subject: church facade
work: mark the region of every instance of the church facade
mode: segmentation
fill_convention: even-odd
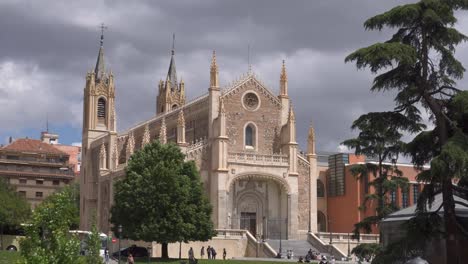
[[[212,219],[216,229],[248,229],[254,236],[268,238],[297,238],[308,231],[317,232],[317,156],[315,152],[315,136],[313,127],[309,129],[307,154],[302,154],[296,141],[296,121],[293,108],[288,93],[288,79],[285,64],[279,67],[279,94],[275,94],[250,71],[228,87],[220,87],[216,55],[213,51],[207,82],[207,92],[191,101],[186,101],[184,82],[177,79],[174,50],[172,52],[168,74],[165,81],[160,81],[156,91],[156,103],[155,116],[123,132],[116,132],[115,95],[114,75],[105,70],[103,45],[101,35],[101,44],[95,69],[87,73],[84,91],[81,184],[80,209],[81,229],[89,231],[92,217],[96,213],[99,229],[103,232],[110,232],[110,211],[113,201],[113,184],[125,175],[125,167],[131,155],[153,140],[179,145],[187,160],[194,160],[199,170],[205,191],[213,207]]]

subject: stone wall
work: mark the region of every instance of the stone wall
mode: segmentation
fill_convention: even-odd
[[[244,131],[246,124],[250,122],[254,123],[257,129],[256,134],[256,152],[261,153],[270,154],[274,152],[275,142],[279,142],[281,106],[278,104],[277,97],[273,98],[266,93],[264,88],[254,80],[251,80],[235,90],[235,92],[228,93],[224,98],[227,120],[226,124],[227,128],[227,134],[229,138],[229,151],[244,151]],[[247,92],[253,92],[258,96],[259,102],[259,107],[255,110],[249,110],[244,106],[243,97]]]
[[[298,159],[298,174],[299,172],[298,179],[298,226],[299,230],[309,230],[309,213],[310,197],[309,193],[310,185],[309,168],[309,164],[299,158]]]

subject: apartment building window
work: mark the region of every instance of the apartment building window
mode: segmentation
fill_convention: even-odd
[[[53,180],[53,185],[57,186],[58,185],[60,184],[60,181],[58,180]]]
[[[402,207],[404,208],[408,207],[409,203],[408,197],[409,199],[409,193],[408,195],[409,190],[402,190]]]
[[[43,185],[44,181],[45,180],[36,180],[36,185]]]
[[[19,196],[24,197],[26,197],[26,191],[20,191],[18,192]]]
[[[323,182],[321,180],[317,179],[317,197],[325,197],[325,188]]]
[[[419,186],[418,184],[414,184],[412,185],[413,191],[413,204],[416,204],[419,196]]]
[[[38,198],[42,198],[43,196],[43,192],[36,192],[35,196]]]
[[[69,182],[69,181],[70,180],[66,179],[62,181],[66,184],[70,183]]]
[[[390,200],[392,204],[396,206],[396,191],[391,191],[390,196]]]
[[[327,196],[330,197],[341,196],[345,195],[345,165],[349,163],[349,154],[337,154],[335,155],[330,155],[328,158],[329,172],[327,176],[327,192],[328,190]]]
[[[39,172],[40,171],[40,167],[32,167],[32,171],[35,172]]]
[[[27,179],[21,178],[20,180],[19,178],[19,183],[22,184],[27,184]]]

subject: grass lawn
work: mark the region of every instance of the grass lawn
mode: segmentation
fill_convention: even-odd
[[[287,264],[292,264],[296,262],[291,262],[269,261],[263,261],[241,260],[209,260],[204,259],[197,262],[200,264],[221,264],[225,263],[230,264]],[[152,258],[150,263],[154,263],[175,264],[180,264],[181,261],[178,259],[163,260],[159,259],[156,259]],[[140,259],[135,259],[136,263],[142,264],[144,263],[148,263],[148,259],[147,258],[144,258]],[[188,260],[186,259],[181,260],[188,264]],[[315,263],[319,263],[317,262],[311,262],[312,264]]]
[[[1,264],[6,263],[16,263],[16,261],[20,259],[20,254],[19,252],[9,251],[0,250],[0,262]]]

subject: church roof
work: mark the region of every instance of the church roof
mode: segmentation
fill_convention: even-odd
[[[1,148],[0,147],[0,151],[23,152],[42,154],[52,154],[56,155],[69,156],[66,152],[60,150],[54,146],[35,139],[17,139],[5,147]]]

